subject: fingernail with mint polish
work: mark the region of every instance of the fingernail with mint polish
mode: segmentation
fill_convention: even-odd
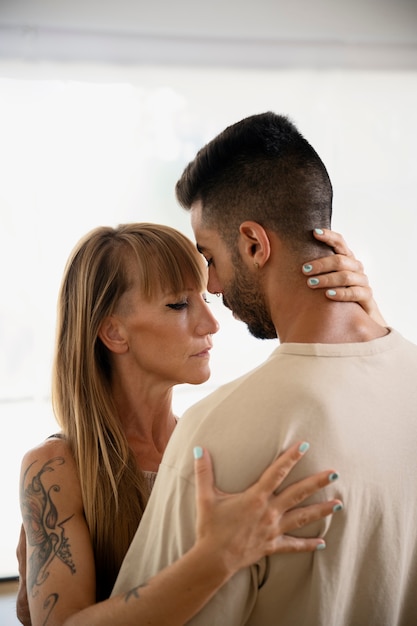
[[[321,543],[317,545],[316,548],[317,551],[324,550],[326,548],[326,544],[325,543]]]
[[[336,295],[336,291],[332,289],[328,289],[330,290],[327,290],[327,295],[331,296],[335,296]]]
[[[310,286],[314,286],[318,285],[320,281],[319,280],[318,278],[309,278],[308,281],[307,281]]]
[[[331,483],[339,478],[339,474],[336,472],[332,472],[334,473],[329,474],[328,479]]]
[[[337,512],[343,510],[343,504],[339,503],[335,505],[334,504],[333,511],[333,512]]]
[[[299,447],[299,452],[302,453],[306,452],[308,450],[310,446],[308,442],[303,442]]]
[[[193,450],[194,459],[196,459],[197,460],[202,458],[203,454],[203,450],[200,446],[196,446]]]
[[[324,233],[324,231],[320,228],[316,228],[315,227],[314,232],[319,235],[323,235]]]
[[[303,266],[303,270],[305,273],[309,273],[313,270],[313,266],[310,264],[304,264]]]

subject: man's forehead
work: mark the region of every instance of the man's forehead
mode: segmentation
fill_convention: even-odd
[[[218,247],[219,239],[218,234],[215,230],[207,229],[203,227],[194,228],[194,232],[196,243],[196,248],[201,254],[206,255],[213,252],[213,249]]]
[[[198,231],[202,220],[202,209],[200,201],[196,201],[191,205],[190,210],[191,225],[193,229],[194,232]]]
[[[218,249],[219,241],[219,234],[215,228],[207,228],[204,224],[202,213],[202,202],[198,200],[191,205],[190,214],[191,212],[191,222],[196,242],[196,247],[198,251],[205,256],[214,252],[214,248]]]

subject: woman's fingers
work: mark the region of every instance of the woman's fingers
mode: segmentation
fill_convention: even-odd
[[[369,286],[368,278],[364,271],[363,264],[353,256],[347,256],[339,254],[329,256],[320,258],[304,263],[302,267],[302,271],[307,278],[307,285],[313,289],[327,289],[335,293],[325,294],[339,301],[346,301],[363,303],[372,300],[372,290]]]
[[[210,454],[200,446],[196,446],[193,451],[194,459],[194,472],[196,483],[196,493],[197,501],[201,502],[202,504],[212,499],[215,493],[213,469]]]
[[[307,478],[303,479],[284,489],[270,500],[270,505],[276,508],[277,516],[276,535],[272,553],[279,552],[301,552],[318,550],[326,547],[324,540],[319,537],[294,537],[287,534],[304,527],[325,517],[343,511],[343,503],[338,499],[332,499],[327,501],[304,506],[300,506],[301,503],[327,485],[338,479],[339,475],[333,470],[326,470]]]
[[[343,510],[343,503],[338,499],[333,499],[328,501],[288,510],[283,514],[279,525],[279,529],[282,534],[296,530],[328,516],[339,512]]]
[[[300,506],[304,501],[340,477],[335,470],[325,470],[298,481],[282,489],[282,483],[309,448],[309,444],[305,442],[298,442],[283,453],[267,468],[256,483],[246,492],[249,497],[251,491],[254,499],[258,504],[258,508],[262,508],[259,496],[263,496],[265,515],[264,519],[268,521],[273,538],[269,545],[270,554],[277,552],[294,552],[311,551],[325,548],[325,541],[319,537],[293,537],[287,534],[342,510],[343,506],[342,501],[337,498],[304,506]]]
[[[340,302],[357,302],[368,314],[373,320],[383,326],[387,325],[373,297],[373,293],[361,262],[357,260],[340,234],[327,229],[316,229],[312,232],[316,238],[332,247],[336,254],[309,261],[303,264],[302,270],[307,279],[307,285],[312,289],[324,289],[328,299]]]
[[[325,541],[321,538],[300,538],[287,535],[281,535],[277,537],[275,549],[271,550],[270,554],[279,553],[309,552],[325,549],[326,545]]]
[[[349,257],[341,255],[330,255],[332,256],[322,257],[306,263],[302,266],[302,271],[308,278],[308,283],[310,287],[325,286],[368,285],[368,278],[364,271],[362,263],[353,257]],[[312,278],[321,278],[320,284],[315,280]],[[325,284],[322,279],[329,281]]]
[[[295,537],[287,534],[321,519],[329,515],[335,514],[343,510],[343,505],[340,500],[335,499],[326,502],[297,508],[286,512],[280,519],[274,546],[271,553],[302,552],[324,549],[326,546],[324,539],[317,537]]]
[[[298,481],[287,487],[281,491],[280,487],[291,471],[309,449],[309,444],[305,442],[297,442],[284,452],[265,470],[256,483],[245,491],[249,498],[252,491],[254,497],[263,496],[267,499],[273,499],[272,506],[277,511],[284,512],[293,509],[324,487],[338,479],[338,474],[333,470],[325,470]],[[212,501],[214,498],[228,495],[218,490],[214,483],[213,469],[210,454],[198,445],[194,450],[194,464],[197,500],[201,503]],[[309,516],[309,522],[314,520],[311,516],[318,515],[315,519],[332,512],[326,502],[310,507],[303,507],[297,519],[302,520],[302,511],[307,512]],[[337,503],[332,501],[331,507]]]
[[[338,254],[349,256],[354,256],[352,252],[347,245],[342,235],[334,231],[327,229],[315,228],[313,232],[315,238],[330,246]]]
[[[302,265],[302,270],[307,279],[307,286],[312,289],[323,289],[328,299],[340,302],[357,302],[375,322],[385,327],[387,324],[378,307],[373,297],[373,293],[361,262],[357,260],[339,233],[326,229],[315,229],[314,236],[335,249],[336,254],[306,262]]]
[[[339,477],[338,473],[332,470],[326,470],[301,480],[287,487],[279,493],[274,492],[275,498],[275,506],[283,511],[292,509],[303,502],[308,498],[324,487],[337,480]]]
[[[337,499],[306,505],[302,505],[305,500],[330,483],[337,479],[338,475],[332,470],[323,471],[282,488],[282,483],[310,447],[306,442],[298,442],[283,453],[268,467],[254,484],[241,492],[232,494],[223,492],[216,487],[210,453],[199,446],[194,448],[197,516],[196,525],[196,536],[201,545],[209,546],[209,551],[221,554],[226,567],[234,572],[255,562],[264,556],[280,552],[302,552],[315,550],[325,547],[324,539],[317,537],[294,537],[287,534],[337,512],[342,508],[342,503]]]
[[[309,449],[309,444],[306,442],[299,442],[294,444],[286,451],[279,456],[263,473],[253,488],[262,491],[266,494],[271,494],[277,491],[282,483],[294,467]]]
[[[263,479],[268,471],[268,480],[274,480],[274,471],[277,485],[272,491],[270,506],[274,508],[277,513],[277,539],[281,535],[305,526],[324,517],[342,510],[343,505],[339,498],[306,506],[298,506],[312,496],[324,487],[336,481],[339,477],[338,473],[333,470],[325,470],[296,482],[280,491],[279,486],[285,477],[283,472],[278,475],[277,468],[280,460],[288,475],[287,468],[291,469],[298,461],[308,448],[303,447],[307,444],[296,444],[276,460],[264,474]],[[293,545],[291,541],[288,545],[288,550]],[[271,486],[271,481],[269,485],[265,480],[265,485]],[[284,459],[287,455],[288,460]]]
[[[355,257],[340,234],[327,229],[315,229],[313,232],[315,237],[332,247],[336,254],[323,257],[304,263],[302,270],[305,275],[309,277],[308,281],[308,285],[313,288],[334,287],[368,286],[368,279],[364,272],[363,264],[358,260]]]

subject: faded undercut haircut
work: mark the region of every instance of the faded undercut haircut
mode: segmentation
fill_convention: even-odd
[[[246,220],[253,220],[274,231],[295,249],[314,252],[323,247],[313,239],[312,230],[316,227],[330,228],[332,208],[332,187],[326,168],[316,152],[287,117],[269,112],[248,117],[228,127],[202,148],[188,165],[176,185],[176,196],[181,206],[189,210],[196,201],[202,202],[202,224],[217,231],[228,244],[233,246],[241,223]]]

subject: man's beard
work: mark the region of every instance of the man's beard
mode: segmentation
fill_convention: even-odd
[[[276,330],[269,314],[264,295],[258,283],[248,271],[242,267],[242,262],[237,260],[234,264],[234,268],[235,272],[234,277],[229,284],[224,286],[223,298],[223,302],[225,306],[232,310],[235,316],[247,324],[249,332],[255,337],[261,339],[273,339],[277,338]]]

